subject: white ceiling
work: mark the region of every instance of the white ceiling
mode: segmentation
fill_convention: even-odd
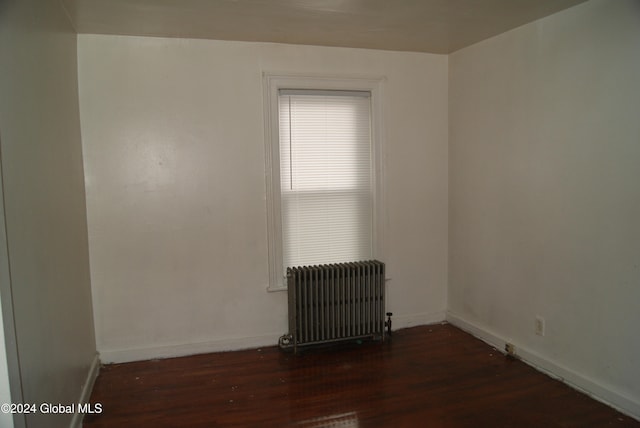
[[[439,53],[448,53],[583,2],[584,0],[61,0],[79,33],[111,34],[269,42]]]

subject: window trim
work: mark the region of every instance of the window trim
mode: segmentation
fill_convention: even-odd
[[[270,73],[264,72],[263,77],[263,92],[265,139],[265,164],[269,282],[267,291],[287,291],[282,267],[283,259],[282,225],[280,190],[278,103],[279,89],[370,91],[371,105],[372,177],[373,189],[373,258],[383,261],[384,213],[384,157],[382,107],[384,77],[357,76],[340,77]]]

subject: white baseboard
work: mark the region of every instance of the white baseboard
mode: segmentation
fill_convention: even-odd
[[[135,348],[115,350],[99,349],[101,361],[106,364],[169,358],[216,352],[232,351],[278,345],[278,338],[284,333],[260,336],[248,337],[230,338],[206,342],[183,344],[155,346],[153,347]]]
[[[79,404],[84,404],[89,402],[92,391],[97,377],[99,373],[100,367],[100,361],[99,356],[100,355],[96,354],[89,369],[85,382],[82,388],[80,396],[77,402]],[[82,428],[82,420],[84,415],[76,412],[74,415],[70,424],[70,428]]]
[[[395,315],[391,316],[392,324],[392,329],[395,330],[417,326],[424,325],[435,324],[446,320],[446,311],[437,311],[439,312],[411,314]]]
[[[515,346],[517,357],[527,364],[544,373],[559,380],[575,389],[624,413],[631,417],[640,420],[640,402],[634,399],[605,386],[590,378],[574,371],[552,360],[529,349],[523,347],[509,339]],[[446,315],[446,320],[453,325],[471,334],[503,352],[507,339],[483,327],[469,321],[456,314],[448,311]]]
[[[281,332],[262,336],[230,338],[206,342],[158,346],[115,350],[111,349],[99,349],[101,362],[106,364],[169,358],[217,352],[231,351],[277,345],[279,337],[286,332]],[[438,323],[446,320],[446,312],[440,311],[433,313],[424,313],[392,316],[392,326],[394,330],[416,326]]]

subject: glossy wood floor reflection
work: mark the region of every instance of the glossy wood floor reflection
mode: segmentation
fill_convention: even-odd
[[[85,416],[84,428],[109,427],[340,427],[344,428],[391,427],[640,427],[640,423],[538,372],[521,362],[509,359],[482,342],[452,326],[445,324],[412,328],[394,332],[392,340],[381,344],[366,344],[307,352],[299,357],[285,353],[274,347],[252,350],[105,366],[97,380],[90,402],[102,404],[103,414]]]

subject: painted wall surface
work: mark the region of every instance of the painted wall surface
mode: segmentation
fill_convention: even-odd
[[[610,1],[594,0],[454,53],[450,57],[450,210],[449,307],[452,313],[547,360],[571,370],[614,393],[636,416],[640,415],[640,344],[636,331],[640,323],[640,119],[640,2],[632,0]],[[534,334],[535,315],[546,319],[546,335],[542,337]]]
[[[58,1],[10,0],[0,4],[0,130],[5,212],[11,285],[23,398],[26,403],[56,403],[71,404],[77,402],[96,352],[92,314],[84,183],[77,86],[77,49],[76,36]],[[28,427],[69,427],[72,416],[38,413],[26,417]]]
[[[86,179],[92,283],[98,347],[104,361],[118,361],[271,344],[287,331],[286,292],[267,293],[268,277],[262,72],[309,73],[316,75],[384,77],[384,121],[386,214],[385,257],[388,268],[388,309],[396,314],[394,327],[443,320],[446,303],[447,263],[447,56],[253,43],[95,35],[80,35],[78,48],[80,101]]]

